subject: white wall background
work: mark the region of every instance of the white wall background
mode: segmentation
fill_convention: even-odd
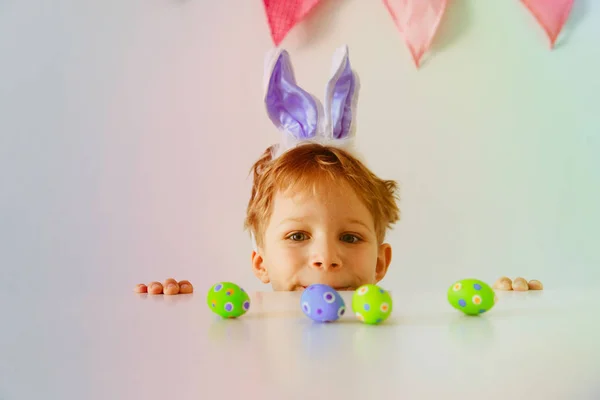
[[[232,280],[252,289],[270,290],[253,278],[250,268],[250,240],[241,229],[250,188],[249,166],[278,135],[265,114],[262,101],[263,58],[271,43],[261,1],[154,0],[52,1],[4,0],[0,5],[0,269],[4,287],[13,292],[86,291],[130,291],[136,283],[172,277],[191,280],[200,292],[217,280]],[[564,42],[552,53],[541,29],[518,1],[453,0],[435,45],[436,53],[418,72],[381,1],[325,0],[312,16],[289,35],[284,44],[291,54],[299,81],[308,90],[321,96],[328,76],[331,56],[337,46],[347,43],[362,84],[358,121],[361,149],[378,175],[401,182],[403,220],[388,237],[395,249],[393,265],[384,285],[391,288],[419,288],[427,284],[445,288],[456,279],[472,276],[491,281],[502,275],[541,279],[548,286],[577,285],[599,279],[600,109],[600,4],[593,0],[577,0]]]

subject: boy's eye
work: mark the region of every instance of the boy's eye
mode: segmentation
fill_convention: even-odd
[[[305,234],[300,232],[296,232],[288,236],[288,239],[290,239],[293,241],[302,241],[307,239],[306,235]]]
[[[349,234],[345,234],[341,236],[341,240],[348,243],[356,243],[362,240],[355,235]]]

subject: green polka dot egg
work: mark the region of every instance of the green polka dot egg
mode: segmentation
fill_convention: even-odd
[[[450,305],[468,315],[479,315],[492,309],[496,301],[496,297],[492,288],[483,281],[475,279],[463,279],[452,284],[448,290],[447,296]]]
[[[352,300],[352,308],[358,320],[366,324],[379,324],[383,322],[391,315],[392,309],[392,299],[390,293],[376,285],[370,284],[366,284],[361,286],[354,292]]]
[[[207,303],[209,308],[215,313],[224,318],[236,318],[241,316],[249,310],[250,306],[250,299],[248,294],[240,287],[234,283],[228,282],[218,282],[209,289],[207,296]]]

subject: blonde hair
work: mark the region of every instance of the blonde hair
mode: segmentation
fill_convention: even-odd
[[[274,147],[269,147],[250,169],[253,174],[253,184],[244,226],[254,234],[257,245],[262,246],[264,232],[271,216],[274,196],[279,191],[311,189],[314,193],[318,183],[343,181],[349,185],[369,210],[374,218],[377,241],[382,244],[387,229],[400,220],[400,211],[396,202],[398,185],[395,181],[380,179],[367,168],[364,164],[344,150],[315,143],[308,143],[292,148],[274,160],[272,158]]]

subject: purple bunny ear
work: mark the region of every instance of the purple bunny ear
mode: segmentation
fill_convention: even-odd
[[[318,124],[318,106],[314,97],[297,85],[288,53],[284,51],[275,53],[275,65],[267,65],[267,72],[270,76],[265,99],[267,111],[272,122],[279,128],[291,134],[298,140],[313,138],[317,134]]]
[[[327,86],[326,99],[326,110],[331,126],[332,139],[344,139],[352,135],[352,129],[355,116],[355,112],[358,89],[358,83],[357,78],[350,65],[347,46],[338,49],[334,57],[334,67],[338,66]]]

